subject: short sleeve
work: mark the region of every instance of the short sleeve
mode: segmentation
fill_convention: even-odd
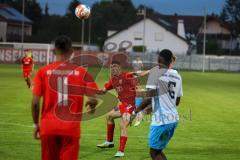
[[[159,69],[159,67],[157,66],[153,68],[150,70],[150,71],[146,87],[148,89],[156,89],[158,88],[159,78],[164,75],[167,70],[168,69]]]
[[[98,87],[92,76],[87,72],[86,72],[84,77],[85,87],[85,94],[88,96],[93,96],[97,93]]]
[[[127,79],[135,78],[134,77],[135,74],[130,72],[127,72],[129,73],[125,73],[127,74],[125,75]]]
[[[106,90],[110,90],[113,89],[113,85],[112,80],[109,80],[109,81],[105,83],[104,87]]]
[[[148,77],[146,88],[149,89],[156,89],[157,88],[157,84],[158,76],[156,74],[156,68],[152,68],[154,69],[151,69]]]
[[[41,70],[39,70],[36,74],[33,81],[33,89],[32,91],[33,95],[38,96],[42,96],[43,94],[43,82],[44,82],[43,78],[41,74]]]

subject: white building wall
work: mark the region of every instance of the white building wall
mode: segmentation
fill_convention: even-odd
[[[209,34],[231,34],[230,31],[220,25],[219,22],[215,21],[211,20],[213,21],[208,21],[206,25],[206,33]],[[203,28],[201,26],[200,30],[200,33],[203,33]]]
[[[146,31],[145,38],[146,36],[145,43],[146,47],[147,45],[147,50],[151,52],[152,51],[159,51],[163,49],[167,49],[171,50],[175,54],[186,54],[189,46],[186,42],[174,34],[170,32],[153,21],[147,18],[146,23]],[[123,41],[129,41],[133,43],[133,46],[143,45],[143,40],[136,40],[135,38],[137,34],[139,38],[140,37],[143,36],[143,21],[137,23],[125,30],[110,38],[105,41],[105,44],[110,42],[114,42],[118,45]],[[132,51],[132,48],[131,48],[126,51]],[[118,51],[118,48],[114,50],[114,51]]]

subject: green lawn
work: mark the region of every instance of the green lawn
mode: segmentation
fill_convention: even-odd
[[[174,136],[166,150],[166,154],[170,160],[240,160],[240,74],[234,73],[210,73],[188,72],[181,72],[183,79],[184,95],[179,110],[181,116],[181,120]],[[26,86],[22,76],[20,66],[16,65],[0,65],[0,160],[40,160],[40,146],[39,141],[34,140],[32,136],[32,123],[30,106],[31,92]],[[105,118],[103,116],[93,120],[82,122],[82,132],[80,158],[82,160],[107,160],[114,159],[113,155],[117,149],[101,150],[95,147],[98,143],[104,142],[105,136]],[[148,135],[149,121],[145,120],[143,124],[138,128],[131,127],[129,130],[129,139],[126,149],[126,160],[149,160],[147,140]],[[97,81],[100,87],[108,77],[108,73],[105,69],[98,77]],[[119,127],[116,127],[115,137],[116,147],[119,143]]]

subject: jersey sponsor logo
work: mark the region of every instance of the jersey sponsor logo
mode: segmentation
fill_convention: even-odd
[[[74,71],[74,75],[77,76],[79,76],[80,72],[79,74],[79,71]]]
[[[161,113],[161,115],[157,115],[155,114],[152,118],[152,124],[166,124],[175,122],[179,121],[179,115],[176,113],[169,113],[167,114]]]

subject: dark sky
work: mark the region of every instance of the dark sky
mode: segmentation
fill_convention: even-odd
[[[159,12],[162,13],[167,14],[171,14],[175,13],[187,15],[203,15],[204,11],[205,6],[206,7],[209,14],[214,12],[215,13],[219,14],[225,2],[225,0],[133,0],[134,4],[137,6],[140,4],[144,4],[153,8]],[[50,10],[48,11],[52,14],[61,14],[61,15],[65,14],[67,6],[70,1],[71,0],[39,0],[40,3],[43,8],[46,3],[48,3]],[[83,3],[90,6],[95,2],[100,0],[79,0]]]

